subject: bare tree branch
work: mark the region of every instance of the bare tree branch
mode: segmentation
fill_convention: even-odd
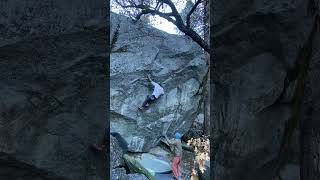
[[[197,0],[196,2],[190,11],[187,15],[187,18],[186,23],[187,27],[190,27],[190,18],[193,13],[196,9],[198,5],[203,1],[201,0]]]
[[[191,38],[194,41],[203,48],[206,52],[210,53],[210,49],[208,44],[203,40],[205,39],[202,39],[200,35],[195,32],[194,30],[189,27],[186,27],[186,26],[182,24],[183,25],[177,25],[176,23],[176,25],[180,31],[181,31]]]
[[[126,8],[136,8],[143,9],[151,7],[150,6],[142,4],[136,5],[135,3],[128,5],[124,5],[122,4],[117,0],[114,1],[123,8],[125,9]]]
[[[173,13],[163,13],[156,10],[148,9],[142,9],[142,11],[136,16],[136,20],[138,20],[142,17],[140,16],[147,14],[158,15],[163,18],[164,18],[170,22],[174,23],[175,25],[176,21],[169,16],[173,16]]]
[[[187,25],[185,25],[183,21],[181,16],[177,10],[174,4],[171,0],[158,0],[157,3],[156,7],[152,7],[148,5],[144,4],[138,4],[138,5],[133,2],[129,2],[132,4],[126,5],[122,4],[118,1],[120,0],[115,0],[115,2],[121,6],[123,8],[135,8],[141,10],[136,16],[136,20],[140,19],[142,15],[150,14],[153,15],[157,15],[167,20],[177,26],[177,28],[188,36],[194,41],[202,47],[205,51],[209,53],[209,45],[202,39],[200,35],[193,30],[190,26],[190,17],[197,7],[202,1],[203,0],[197,0],[197,1],[191,10],[188,14],[187,19],[188,17]],[[169,6],[172,12],[168,13],[160,12],[159,7],[158,8],[159,3],[165,4]]]
[[[171,9],[174,17],[175,17],[177,23],[178,22],[183,24],[183,22],[182,18],[176,8],[174,4],[171,0],[159,0],[159,1],[164,3],[168,5]]]
[[[178,14],[179,16],[179,14],[174,4],[171,0],[157,0],[160,2],[167,4],[171,9],[174,14]]]

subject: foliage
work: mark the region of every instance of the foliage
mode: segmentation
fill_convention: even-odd
[[[196,31],[203,39],[204,36],[204,31],[205,25],[203,17],[204,15],[203,3],[200,3],[194,12],[190,17],[190,27]],[[187,1],[185,6],[180,13],[184,21],[187,22],[187,18],[188,14],[191,10],[192,8],[195,4],[192,0],[187,0]]]
[[[194,164],[194,169],[193,167],[192,173],[195,174],[196,172],[195,168],[197,163],[199,168],[202,173],[206,170],[205,164],[206,160],[209,160],[210,158],[210,143],[208,138],[199,138],[195,139],[191,138],[192,139],[188,140],[188,145],[192,146],[194,149],[195,154],[196,156]]]

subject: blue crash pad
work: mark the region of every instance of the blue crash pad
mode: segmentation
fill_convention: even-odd
[[[160,173],[158,174],[168,173],[172,172],[170,164],[167,162],[156,158],[155,156],[145,155],[146,156],[142,156],[141,160],[139,161],[142,166],[150,172],[152,172],[156,174]]]

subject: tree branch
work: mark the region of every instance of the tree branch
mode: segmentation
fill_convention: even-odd
[[[171,0],[157,0],[160,2],[167,4],[171,9],[174,14],[179,14],[174,4]]]
[[[210,49],[208,44],[203,40],[205,39],[202,39],[200,35],[197,34],[194,30],[189,27],[184,26],[186,25],[182,25],[178,26],[177,24],[178,29],[184,33],[188,36],[194,41],[200,45],[206,52],[210,53]]]
[[[147,14],[158,15],[163,18],[175,24],[176,22],[175,20],[170,17],[175,15],[172,14],[174,13],[163,13],[156,10],[154,10],[147,8],[149,9],[142,9],[142,11],[136,16],[136,20],[138,20],[142,17],[140,16]]]
[[[155,15],[157,15],[167,20],[177,26],[177,28],[188,36],[194,41],[202,47],[205,51],[209,53],[210,52],[209,45],[203,40],[199,34],[195,32],[191,27],[190,29],[190,20],[189,21],[188,25],[185,25],[180,14],[178,12],[174,4],[171,0],[158,0],[158,2],[166,4],[170,7],[172,12],[168,13],[160,12],[157,8],[153,8],[148,5],[142,4],[136,5],[138,4],[133,3],[128,5],[124,5],[119,2],[119,0],[115,0],[115,2],[121,6],[123,8],[134,8],[139,9],[142,11],[136,16],[136,20],[140,19],[142,15],[150,14]],[[191,15],[195,10],[198,5],[203,1],[201,0],[197,0],[197,1],[189,13],[188,12],[189,20]],[[175,19],[171,18],[174,17]]]
[[[197,1],[194,5],[190,11],[187,15],[187,18],[186,23],[187,27],[190,27],[190,18],[193,13],[196,9],[198,5],[203,1],[201,0],[197,0]]]
[[[125,9],[126,8],[136,8],[141,9],[150,8],[150,6],[142,4],[137,5],[135,4],[124,5],[122,4],[117,0],[114,1],[123,8]]]
[[[171,0],[159,0],[159,2],[162,2],[166,4],[171,8],[173,16],[174,16],[177,22],[182,23],[183,23],[182,17],[181,17],[174,4]]]

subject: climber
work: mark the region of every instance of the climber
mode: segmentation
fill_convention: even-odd
[[[182,155],[182,151],[181,134],[177,132],[176,134],[175,132],[175,139],[169,140],[167,136],[165,134],[163,135],[165,138],[167,142],[173,150],[174,154],[174,157],[172,163],[172,169],[174,176],[177,180],[180,180],[180,173],[179,166],[181,159]]]
[[[148,79],[152,84],[154,87],[154,89],[152,95],[147,97],[147,98],[143,103],[141,107],[139,107],[139,110],[143,110],[144,108],[149,107],[150,103],[154,102],[155,100],[159,99],[160,96],[164,94],[164,90],[162,86],[159,84],[153,81],[152,80],[149,75],[147,75]]]

